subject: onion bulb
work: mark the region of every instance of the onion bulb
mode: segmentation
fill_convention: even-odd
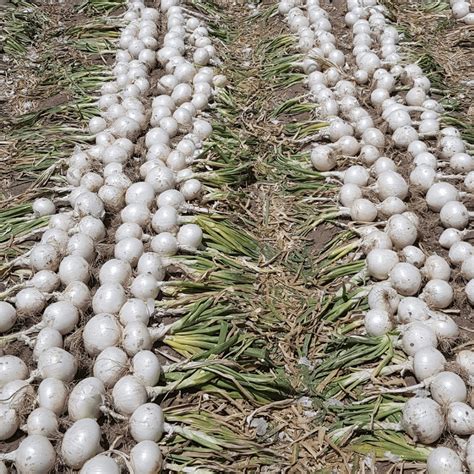
[[[129,425],[131,434],[135,441],[139,442],[146,440],[155,441],[155,442],[160,440],[163,434],[164,428],[164,417],[163,412],[159,406],[153,403],[145,403],[137,408],[130,417]]]
[[[435,348],[431,346],[426,346],[416,351],[413,358],[413,371],[415,376],[418,381],[422,381],[431,377],[443,371],[446,363],[446,360],[443,354]]]
[[[402,416],[402,425],[406,432],[416,441],[426,444],[432,444],[440,438],[444,429],[444,417],[440,406],[434,401],[428,398],[412,398],[407,401],[403,409]]]
[[[102,450],[100,445],[101,435],[100,425],[94,420],[89,418],[85,418],[75,422],[64,434],[61,449],[61,455],[66,465],[74,469],[78,469],[82,467],[85,462]]]
[[[435,401],[441,405],[447,405],[453,402],[465,402],[467,398],[467,390],[464,382],[460,376],[452,372],[446,371],[437,374],[431,382],[430,387],[431,396]]]
[[[427,474],[435,474],[460,473],[464,472],[462,461],[455,451],[446,447],[437,447],[428,455],[427,462]]]
[[[436,348],[437,344],[437,339],[433,330],[425,324],[418,322],[413,322],[408,325],[404,331],[401,342],[402,348],[406,354],[413,356],[417,353],[417,351],[425,347],[432,347]]]
[[[474,411],[468,404],[461,402],[452,402],[447,409],[446,420],[448,429],[455,435],[466,436],[474,435]]]
[[[86,462],[81,469],[79,474],[120,474],[121,470],[115,460],[108,456],[104,454],[100,454],[93,457]]]
[[[139,443],[132,448],[130,452],[130,463],[134,471],[135,472],[143,474],[155,474],[161,471],[162,461],[162,455],[158,444],[150,440],[146,440]]]

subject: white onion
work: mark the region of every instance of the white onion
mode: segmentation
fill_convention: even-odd
[[[18,315],[33,316],[40,313],[46,305],[46,301],[45,297],[38,289],[34,288],[25,288],[18,292],[15,299],[16,309]]]
[[[169,232],[163,232],[153,237],[150,243],[151,249],[159,255],[166,256],[170,256],[175,255],[178,249],[177,239]]]
[[[76,233],[70,237],[67,245],[66,252],[71,255],[77,255],[82,257],[89,262],[91,262],[95,255],[95,248],[93,239],[89,236],[85,234],[80,233]]]
[[[448,429],[455,435],[468,436],[474,434],[474,410],[468,405],[462,402],[452,402],[447,409],[446,420]]]
[[[455,200],[449,201],[444,204],[440,211],[440,220],[444,227],[449,228],[454,228],[462,230],[468,226],[471,215],[464,204]]]
[[[422,279],[420,271],[415,266],[405,262],[402,262],[395,265],[390,272],[390,280],[395,290],[400,294],[404,296],[411,296],[417,293],[421,286]]]
[[[178,232],[177,237],[178,244],[182,247],[186,249],[190,249],[197,250],[201,244],[203,236],[203,232],[199,226],[195,224],[185,224],[180,227]]]
[[[0,333],[5,332],[12,328],[16,321],[17,317],[15,308],[11,304],[4,301],[0,301]]]
[[[105,283],[98,288],[92,300],[92,306],[95,314],[105,313],[118,314],[126,299],[125,291],[121,285],[117,283]]]
[[[407,246],[411,245],[416,241],[418,232],[416,228],[411,221],[402,215],[394,215],[389,218],[386,228],[386,231],[392,242],[397,249],[402,249]]]
[[[46,437],[50,437],[54,435],[58,432],[58,422],[57,415],[52,411],[46,408],[41,407],[32,411],[28,417],[26,425],[27,427],[27,431],[29,435],[41,435]]]
[[[131,415],[136,409],[147,401],[147,393],[145,388],[138,378],[129,375],[123,377],[117,381],[113,388],[112,395],[114,407],[120,413],[126,415]]]
[[[366,261],[367,263],[367,268],[369,275],[379,280],[383,280],[387,279],[389,274],[393,268],[397,265],[399,261],[398,256],[394,251],[387,249],[373,249],[368,253]]]
[[[372,309],[367,312],[364,318],[364,323],[366,331],[369,336],[381,336],[385,334],[391,330],[393,326],[391,322],[389,313],[387,311],[380,309]]]
[[[158,233],[163,232],[171,232],[177,230],[178,220],[178,216],[177,212],[175,208],[171,206],[163,206],[158,209],[152,218],[152,226],[153,230]]]
[[[132,448],[130,452],[130,462],[134,472],[145,474],[155,474],[161,471],[162,461],[163,463],[160,447],[154,441],[146,440],[139,443]]]
[[[124,351],[117,347],[107,347],[96,358],[93,368],[94,377],[98,379],[107,387],[112,387],[123,375],[126,370],[128,361],[128,357]]]
[[[108,456],[103,454],[101,454],[93,457],[86,462],[80,470],[80,474],[120,474],[121,470],[115,460]]]
[[[426,346],[416,351],[413,360],[413,368],[414,374],[418,381],[422,381],[431,377],[443,371],[446,363],[446,360],[442,353],[432,346]]]
[[[452,288],[446,281],[438,279],[433,279],[426,284],[421,296],[427,302],[430,307],[437,309],[443,309],[448,307],[452,302],[454,297],[454,293]]]
[[[139,379],[145,386],[155,386],[159,380],[161,372],[161,365],[156,355],[152,352],[148,350],[142,350],[135,354],[132,360],[132,365],[133,375]]]
[[[81,219],[78,225],[78,231],[85,234],[90,236],[95,242],[102,240],[106,234],[105,227],[102,221],[91,216],[86,216]]]
[[[101,285],[108,283],[117,283],[121,285],[126,285],[131,277],[132,273],[132,270],[129,262],[127,261],[115,259],[111,259],[104,263],[99,272],[99,280]]]
[[[0,387],[5,384],[11,381],[18,380],[23,380],[27,378],[29,374],[28,368],[24,362],[20,358],[13,355],[5,355],[0,357]]]
[[[85,326],[82,334],[85,350],[91,355],[96,355],[108,347],[117,345],[121,337],[121,329],[116,319],[113,315],[104,313],[105,314],[98,314],[90,319]]]
[[[15,452],[15,465],[19,474],[46,474],[52,470],[56,462],[56,452],[49,440],[44,436],[34,434],[26,437],[20,444],[18,448]]]
[[[428,191],[426,195],[426,201],[431,210],[439,212],[445,204],[451,201],[458,201],[458,192],[456,188],[452,185],[448,183],[443,182],[439,182],[432,185]]]
[[[425,263],[426,257],[422,250],[417,247],[409,245],[402,249],[402,253],[404,257],[406,262],[411,264],[419,268]]]
[[[130,417],[129,426],[130,424],[130,432],[135,441],[139,442],[147,440],[154,441],[159,441],[163,435],[164,425],[164,416],[162,410],[158,405],[151,403],[146,403],[137,408]]]
[[[452,263],[456,265],[462,265],[464,261],[465,261],[474,255],[474,247],[470,243],[462,241],[458,241],[451,245],[449,252],[449,258]],[[460,238],[459,234],[455,235]]]
[[[61,280],[62,284],[66,286],[71,283],[75,281],[79,281],[85,283],[89,282],[90,275],[90,271],[88,262],[84,258],[80,256],[74,255],[71,255],[64,257],[59,266],[58,274]]]
[[[0,404],[0,441],[5,441],[12,437],[16,432],[20,424],[20,420],[18,414],[16,410],[7,406]],[[8,470],[4,472],[8,474]],[[0,470],[1,473],[1,467]]]
[[[439,239],[439,242],[441,246],[447,249],[451,249],[451,247],[462,240],[462,233],[457,229],[452,228],[448,228],[444,230]]]
[[[77,469],[81,468],[85,462],[102,450],[100,445],[101,435],[101,431],[98,424],[94,419],[86,418],[77,421],[65,432],[61,446],[61,456],[66,465],[72,468]]]
[[[34,275],[30,281],[31,285],[38,289],[40,291],[46,293],[50,293],[54,291],[59,287],[61,283],[59,277],[55,272],[48,270],[41,270]],[[1,330],[1,322],[0,324],[0,332]]]
[[[455,373],[447,371],[444,371],[437,374],[430,383],[430,390],[432,398],[441,405],[447,405],[453,402],[465,402],[467,398],[467,390],[464,381]]]
[[[426,259],[425,264],[422,271],[424,276],[429,280],[435,279],[439,279],[447,281],[450,279],[451,269],[449,265],[444,258],[437,255],[432,255]]]
[[[122,307],[119,314],[120,321],[124,326],[130,322],[139,321],[147,325],[150,317],[150,311],[146,303],[139,299],[133,298],[128,300]]]
[[[155,280],[159,281],[163,280],[166,273],[161,259],[156,253],[150,252],[145,252],[140,258],[137,265],[137,270],[138,274],[144,274],[148,273],[153,276]]]
[[[444,425],[444,418],[440,406],[433,400],[426,398],[412,398],[407,401],[403,409],[402,416],[402,425],[408,434],[416,441],[426,444],[431,444],[438,440],[443,433]]]
[[[115,258],[129,263],[134,268],[137,264],[139,259],[143,253],[144,249],[143,242],[136,238],[131,237],[121,240],[115,244],[114,253]]]
[[[39,406],[50,410],[58,416],[62,414],[66,406],[66,402],[69,391],[64,382],[55,378],[46,378],[39,384],[37,396]]]
[[[92,418],[96,419],[100,416],[101,412],[100,408],[103,402],[103,399],[105,395],[105,388],[103,382],[97,378],[93,377],[89,377],[80,381],[72,390],[68,402],[68,413],[71,419],[74,421],[85,418]]]
[[[432,329],[426,325],[420,322],[413,322],[408,325],[405,330],[401,342],[404,352],[409,355],[415,355],[418,350],[428,346],[437,348],[437,340],[436,335]]]
[[[130,355],[135,355],[138,351],[144,350],[151,349],[153,342],[149,331],[146,325],[139,321],[128,322],[123,331],[123,336],[122,345],[125,351]]]
[[[318,145],[312,149],[311,154],[311,161],[314,168],[318,171],[329,171],[333,169],[336,165],[336,160],[334,156],[333,151],[329,146],[325,145]]]
[[[408,193],[408,186],[406,182],[402,176],[396,172],[392,171],[386,171],[378,176],[377,181],[377,189],[380,199],[383,200],[389,197],[394,196],[399,198],[403,200],[407,197]]]
[[[135,223],[143,227],[149,223],[150,219],[150,212],[148,208],[145,204],[139,203],[133,203],[126,206],[121,212],[120,216],[123,223]]]
[[[115,241],[118,242],[126,238],[133,237],[141,240],[143,236],[143,231],[141,227],[137,223],[131,222],[127,222],[122,224],[116,229],[115,236]]]
[[[396,291],[390,286],[385,282],[380,283],[375,283],[372,287],[369,293],[368,298],[368,304],[370,309],[379,309],[387,311],[391,315],[395,313],[400,303],[400,298]]]
[[[54,204],[50,199],[46,198],[37,198],[33,203],[32,208],[34,215],[40,217],[54,214],[56,212],[56,208]]]
[[[437,447],[428,455],[427,462],[427,474],[436,474],[459,473],[464,472],[462,462],[456,452],[449,448],[445,447]]]
[[[63,292],[59,297],[58,295],[58,300],[62,300],[71,302],[75,306],[80,310],[85,310],[90,306],[91,298],[90,289],[82,282],[76,281],[70,283]]]
[[[73,331],[79,320],[79,313],[77,308],[69,301],[59,301],[49,305],[44,311],[42,321],[50,327],[59,331],[63,336]]]
[[[41,329],[36,338],[35,344],[33,352],[33,359],[37,360],[40,354],[46,350],[52,347],[63,347],[63,339],[61,333],[56,329],[48,327]]]
[[[407,149],[412,142],[418,140],[418,133],[412,126],[406,125],[396,129],[393,134],[392,139],[396,147],[404,149]]]
[[[54,246],[49,244],[41,244],[41,243],[33,246],[31,250],[30,257],[30,263],[34,271],[46,270],[57,271],[59,264],[59,253],[58,249]]]
[[[61,348],[56,347],[52,347],[41,353],[38,358],[38,369],[43,379],[48,378],[55,378],[68,383],[74,379],[77,369],[77,362],[74,356]]]

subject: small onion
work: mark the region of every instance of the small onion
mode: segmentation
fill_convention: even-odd
[[[164,417],[162,409],[157,405],[153,403],[145,403],[137,408],[130,417],[129,426],[130,424],[130,432],[135,441],[139,442],[147,440],[154,441],[159,441],[163,435],[164,427]]]
[[[76,421],[65,433],[62,441],[61,450],[61,455],[66,465],[74,469],[78,469],[82,467],[85,462],[102,450],[100,445],[101,433],[100,427],[96,421],[90,418],[87,418]]]
[[[132,360],[133,375],[139,379],[145,386],[155,386],[159,380],[161,372],[161,365],[156,355],[152,352],[148,350],[142,350],[135,354]]]
[[[426,346],[416,351],[413,360],[413,371],[415,376],[418,381],[422,381],[431,377],[443,371],[446,363],[446,360],[442,353],[432,346]]]
[[[402,425],[408,434],[416,441],[426,444],[431,444],[438,440],[442,434],[444,429],[444,418],[440,406],[433,400],[426,398],[412,398],[407,401],[403,409],[402,416]]]
[[[146,389],[139,379],[133,376],[124,376],[114,385],[112,393],[113,404],[118,412],[125,415],[131,415],[136,409],[147,401],[147,393]]]
[[[120,474],[121,470],[115,460],[108,456],[103,454],[100,454],[93,457],[86,462],[81,469],[79,474]]]
[[[97,378],[93,377],[89,377],[82,380],[72,389],[68,402],[68,413],[71,419],[74,421],[85,418],[92,418],[97,419],[101,414],[100,408],[103,402],[103,399],[105,395],[105,388],[103,382]]]
[[[93,368],[93,375],[102,382],[105,387],[112,387],[123,375],[126,370],[128,361],[128,357],[124,351],[117,347],[107,347],[96,358]]]
[[[130,463],[134,471],[135,472],[143,474],[155,474],[161,471],[162,461],[163,463],[162,456],[159,445],[154,442],[149,440],[146,440],[139,443],[132,448],[130,452]]]
[[[17,319],[16,312],[15,308],[11,304],[4,301],[0,301],[0,333],[7,331],[13,327]]]
[[[453,402],[465,402],[467,398],[467,390],[464,381],[455,373],[447,371],[444,371],[437,374],[430,383],[430,390],[432,398],[441,405],[447,405]]]
[[[372,249],[367,256],[367,268],[369,275],[379,280],[383,280],[387,279],[389,274],[395,266],[399,263],[398,255],[394,251],[387,249]]]
[[[430,307],[436,309],[442,309],[446,308],[452,304],[454,297],[454,293],[452,288],[449,283],[443,280],[439,279],[434,279],[427,282],[420,296],[423,300],[425,300]]]
[[[41,407],[32,411],[28,417],[26,425],[27,427],[27,431],[29,435],[41,435],[47,437],[55,435],[58,431],[58,422],[57,415],[52,411],[46,408]]]
[[[69,391],[64,382],[55,378],[45,378],[40,384],[38,388],[37,399],[40,407],[50,410],[59,416],[64,412],[66,406],[66,402]]]
[[[462,462],[459,456],[452,449],[445,447],[437,447],[428,455],[427,462],[427,474],[436,474],[459,473],[464,472]]]
[[[74,356],[61,348],[56,347],[52,347],[41,353],[38,358],[38,369],[43,379],[46,378],[56,378],[65,382],[71,382],[75,377],[77,369],[77,362]]]
[[[105,313],[118,314],[126,299],[125,291],[121,285],[117,283],[105,283],[98,288],[92,300],[92,306],[95,314]]]
[[[88,354],[94,356],[98,354],[108,347],[115,346],[117,345],[121,338],[121,328],[116,319],[113,315],[104,313],[105,314],[98,314],[90,319],[85,326],[82,335],[84,347]]]
[[[417,322],[409,324],[405,330],[401,340],[402,347],[405,353],[412,356],[416,354],[417,351],[425,347],[432,347],[436,348],[437,344],[437,339],[433,330],[423,323]]]
[[[474,434],[474,410],[468,405],[462,402],[452,402],[447,409],[446,420],[448,428],[454,435],[469,436]]]
[[[388,312],[384,310],[380,309],[374,309],[367,312],[364,318],[364,323],[366,331],[369,336],[381,336],[385,334],[391,330],[393,326]]]
[[[20,444],[18,448],[15,452],[15,465],[19,474],[45,474],[51,471],[55,465],[56,461],[56,452],[49,440],[44,436],[34,434],[26,437]]]

